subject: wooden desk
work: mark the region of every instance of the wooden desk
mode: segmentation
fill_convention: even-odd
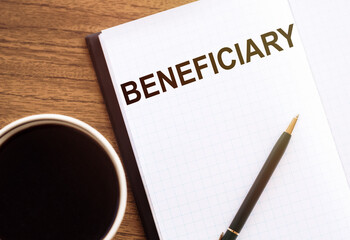
[[[44,113],[53,113],[62,114],[74,117],[86,122],[102,133],[112,144],[119,153],[105,106],[85,43],[84,37],[89,34],[187,3],[192,0],[114,0],[49,0],[45,1],[35,0],[0,0],[0,128],[9,123],[19,118],[30,115]],[[144,234],[130,187],[128,193],[128,203],[125,217],[115,239],[122,240],[145,240]]]

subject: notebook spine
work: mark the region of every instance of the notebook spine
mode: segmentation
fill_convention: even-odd
[[[92,61],[95,71],[105,102],[110,119],[118,145],[125,170],[133,191],[133,193],[145,232],[147,239],[152,240],[160,240],[153,216],[146,193],[131,144],[123,117],[121,111],[118,100],[115,93],[113,85],[104,56],[99,39],[100,33],[95,33],[87,36],[85,39]]]

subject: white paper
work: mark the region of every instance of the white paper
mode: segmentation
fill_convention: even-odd
[[[300,30],[301,37],[313,74],[335,140],[339,154],[343,164],[349,183],[350,183],[350,115],[350,48],[349,44],[350,40],[350,1],[346,0],[337,0],[333,1],[323,0],[289,0],[297,24]]]
[[[309,240],[348,239],[350,231],[350,196],[345,176],[304,51],[295,25],[292,34],[293,48],[289,47],[287,41],[280,36],[278,42],[284,51],[271,50],[271,55],[263,57],[253,56],[251,62],[243,65],[238,64],[231,70],[219,69],[219,74],[214,74],[211,68],[202,69],[203,79],[183,86],[173,89],[167,85],[168,92],[162,92],[156,77],[152,78],[157,85],[148,89],[152,92],[158,90],[161,94],[126,105],[120,84],[134,80],[142,92],[139,78],[159,70],[166,73],[168,68],[180,63],[211,52],[215,54],[223,47],[233,47],[236,42],[245,50],[247,39],[251,38],[265,54],[260,38],[261,34],[281,28],[286,31],[294,21],[287,0],[224,0],[197,2],[122,25],[103,31],[100,38],[117,96],[119,100],[137,161],[161,239],[166,240],[218,239],[221,232],[225,231],[278,138],[288,125],[294,115],[300,114],[300,118],[286,152],[240,235],[240,240],[275,240],[302,239]],[[225,63],[237,55],[227,53]],[[195,71],[185,77],[197,77]],[[192,61],[189,67],[194,71]]]

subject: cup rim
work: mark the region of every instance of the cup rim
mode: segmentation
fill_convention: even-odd
[[[110,240],[114,237],[118,230],[125,214],[126,209],[127,197],[127,188],[125,172],[123,166],[119,157],[112,146],[104,136],[95,129],[89,125],[75,118],[59,114],[40,114],[36,115],[33,115],[21,118],[10,123],[1,129],[0,130],[0,146],[2,143],[1,139],[5,137],[6,142],[6,135],[9,134],[7,137],[8,138],[17,132],[22,130],[31,126],[36,126],[45,124],[50,123],[54,123],[69,126],[81,131],[87,134],[95,140],[106,152],[110,158],[114,166],[117,176],[119,184],[119,203],[118,210],[113,223],[108,232],[102,240]],[[9,133],[13,132],[12,134]]]

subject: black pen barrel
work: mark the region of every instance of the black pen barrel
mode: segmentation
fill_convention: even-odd
[[[266,186],[269,180],[278,164],[286,149],[291,137],[290,133],[284,132],[280,137],[275,145],[272,150],[254,182],[247,195],[234,218],[229,228],[222,239],[222,240],[229,239],[231,240],[236,239],[239,233],[242,229],[245,223]]]

